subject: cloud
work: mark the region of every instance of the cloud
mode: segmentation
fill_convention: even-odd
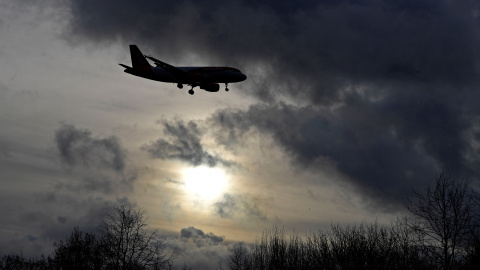
[[[243,216],[249,219],[253,218],[263,220],[267,220],[267,215],[261,211],[255,199],[245,194],[232,194],[226,193],[221,200],[214,203],[215,214],[216,214],[223,218],[231,218],[237,216]]]
[[[2,138],[0,138],[0,157],[10,157],[11,155],[11,150],[9,145],[7,141],[2,140]]]
[[[97,196],[93,198],[80,192],[82,194],[71,195],[63,191],[52,194],[32,194],[35,204],[29,204],[28,209],[17,209],[4,218],[5,224],[9,224],[14,228],[23,228],[20,230],[14,230],[4,233],[0,245],[1,254],[8,254],[13,253],[18,254],[22,253],[28,257],[43,254],[50,254],[53,250],[52,242],[64,239],[69,235],[74,227],[79,226],[82,231],[97,232],[104,216],[116,204],[114,200],[110,200],[105,197]]]
[[[212,167],[219,165],[227,166],[231,166],[233,163],[218,156],[205,151],[201,141],[203,133],[195,122],[191,121],[186,123],[182,120],[175,120],[169,121],[165,120],[161,122],[164,128],[164,134],[168,137],[172,138],[170,142],[161,138],[154,142],[143,146],[142,150],[147,151],[152,158],[167,159],[174,159],[186,162],[194,166],[205,165]]]
[[[352,85],[370,85],[383,86],[393,84],[406,86],[425,83],[441,85],[447,83],[464,85],[476,80],[477,43],[478,21],[473,12],[479,8],[475,1],[464,1],[460,3],[448,1],[416,0],[401,1],[369,0],[360,2],[344,1],[282,1],[268,2],[242,1],[229,2],[214,0],[202,3],[187,1],[163,1],[155,3],[122,1],[85,1],[71,0],[70,5],[71,15],[67,36],[77,42],[116,42],[120,39],[129,43],[133,42],[160,57],[178,59],[188,53],[194,53],[216,62],[225,62],[250,68],[245,71],[256,86],[245,90],[262,100],[274,101],[283,96],[292,97],[317,104],[331,104],[341,100],[346,88]],[[253,70],[260,66],[262,70]]]
[[[67,218],[63,216],[58,216],[57,219],[58,222],[62,224],[65,224],[67,220]]]
[[[67,165],[73,167],[78,165],[82,165],[87,168],[92,167],[99,167],[111,169],[118,172],[124,171],[125,163],[125,154],[117,138],[113,136],[106,138],[93,138],[90,131],[78,129],[75,126],[67,124],[62,124],[55,134],[55,141],[62,162]]]
[[[358,95],[349,99],[348,104],[334,110],[317,108],[312,106],[300,107],[285,104],[265,105],[253,105],[247,110],[219,110],[206,121],[218,130],[216,141],[221,144],[241,144],[250,132],[257,132],[272,138],[285,151],[296,166],[313,170],[324,160],[331,164],[369,197],[374,198],[384,207],[401,202],[413,187],[420,187],[429,180],[440,170],[449,170],[458,174],[479,173],[473,165],[479,159],[475,157],[467,157],[466,153],[470,153],[469,140],[464,134],[478,123],[456,107],[440,99],[420,100],[415,104],[410,103],[410,98],[401,95],[374,100]],[[235,206],[235,199],[226,197],[224,201],[218,205],[219,214],[226,216]]]
[[[351,1],[276,1],[272,2],[244,1],[230,2],[211,0],[207,4],[188,1],[165,1],[152,3],[77,1],[71,0],[71,16],[66,34],[72,40],[89,43],[118,42],[135,43],[149,52],[167,60],[183,61],[187,55],[196,54],[211,62],[238,65],[248,76],[244,92],[256,98],[259,103],[246,110],[222,110],[211,117],[217,142],[232,149],[238,144],[245,143],[245,134],[252,131],[271,135],[277,144],[288,153],[293,163],[300,167],[313,169],[320,160],[326,160],[368,196],[382,202],[377,205],[398,204],[412,187],[418,187],[443,169],[462,178],[478,174],[478,129],[480,112],[476,101],[480,98],[478,91],[479,9],[478,0],[461,2],[422,0],[390,1],[383,0]],[[216,156],[204,150],[200,142],[200,136],[190,124],[183,124],[188,131],[179,136],[182,125],[173,125],[175,131],[165,135],[180,138],[169,141],[161,139],[146,147],[152,156],[180,159],[194,165],[208,163],[209,159],[216,160]],[[304,104],[299,106],[285,104]]]
[[[217,236],[212,233],[205,234],[203,231],[192,226],[189,226],[191,227],[181,229],[180,237],[183,239],[187,240],[188,239],[192,239],[195,244],[199,247],[207,245],[216,245],[222,242],[224,242],[223,241],[225,237],[221,236]]]
[[[216,235],[212,232],[208,233],[204,233],[203,230],[191,226],[186,228],[182,228],[179,236],[162,236],[168,249],[177,251],[177,256],[174,263],[175,268],[181,269],[185,264],[189,267],[201,270],[213,269],[217,269],[220,265],[224,263],[225,259],[230,253],[229,249],[230,249],[233,243],[225,241],[225,237]]]
[[[126,152],[121,145],[117,137],[113,136],[105,138],[97,138],[93,137],[90,131],[85,129],[78,129],[73,125],[63,123],[55,133],[55,141],[58,155],[61,161],[71,172],[71,181],[59,183],[55,186],[59,189],[66,188],[70,190],[76,190],[80,189],[89,192],[99,191],[109,194],[121,193],[133,189],[132,184],[138,177],[137,171],[134,167],[126,165]]]
[[[28,240],[33,242],[34,241],[35,241],[39,238],[33,235],[27,235]]]

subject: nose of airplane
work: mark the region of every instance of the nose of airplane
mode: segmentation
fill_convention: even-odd
[[[243,81],[247,79],[247,76],[245,74],[241,73],[240,79],[242,80],[240,81]]]

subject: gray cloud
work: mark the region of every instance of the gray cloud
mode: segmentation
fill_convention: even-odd
[[[171,142],[161,138],[151,144],[142,146],[142,150],[149,152],[149,153],[152,158],[166,159],[177,159],[188,163],[194,166],[205,165],[212,167],[219,165],[228,166],[232,165],[232,162],[226,160],[216,155],[211,154],[204,150],[201,140],[203,133],[194,121],[190,121],[186,123],[182,120],[165,121],[167,120],[161,122],[164,128],[164,133],[166,136],[171,138]]]
[[[85,129],[77,129],[74,125],[62,124],[60,128],[55,132],[55,141],[59,157],[62,163],[66,165],[69,170],[73,170],[71,176],[69,177],[71,181],[59,183],[55,186],[58,189],[66,188],[70,190],[76,190],[80,189],[88,192],[101,191],[108,194],[112,194],[116,192],[121,192],[132,189],[132,183],[138,178],[138,174],[135,168],[127,167],[126,162],[126,153],[116,136],[112,136],[105,138],[97,138],[93,137],[90,131]]]
[[[8,143],[0,138],[0,156],[7,157],[11,156],[11,150]]]
[[[13,253],[22,253],[28,257],[43,254],[50,254],[53,250],[52,243],[66,238],[71,232],[74,227],[79,226],[82,231],[97,232],[104,216],[111,211],[112,207],[117,205],[117,201],[106,196],[98,196],[92,197],[77,191],[76,193],[58,192],[53,192],[50,194],[32,194],[36,204],[30,204],[28,209],[18,209],[5,218],[5,222],[11,226],[23,228],[12,233],[7,233],[3,235],[0,247],[2,254]]]
[[[192,226],[189,226],[191,227],[181,229],[181,233],[180,237],[184,239],[192,239],[196,244],[199,247],[207,245],[216,245],[222,242],[223,242],[224,238],[223,236],[217,236],[212,233],[212,232],[205,234],[203,231]]]
[[[303,168],[315,168],[319,159],[327,159],[341,172],[347,175],[353,183],[368,195],[379,200],[384,207],[400,202],[412,187],[420,187],[440,170],[448,170],[458,175],[478,173],[478,169],[474,166],[478,161],[478,157],[470,157],[465,154],[471,151],[469,140],[464,134],[478,123],[465,114],[464,110],[446,103],[440,99],[424,100],[411,104],[408,97],[400,95],[376,101],[357,95],[349,98],[348,104],[333,111],[311,107],[298,107],[284,104],[251,106],[248,110],[220,110],[207,121],[218,128],[217,141],[222,144],[241,144],[246,133],[252,130],[269,135],[289,154],[294,164]],[[219,213],[226,216],[235,205],[235,201],[231,198],[219,205]]]
[[[56,131],[55,136],[56,145],[62,162],[72,167],[78,165],[82,165],[85,167],[105,167],[119,172],[124,170],[125,164],[125,154],[117,138],[113,136],[106,138],[93,138],[90,131],[78,129],[75,126],[63,123],[59,130]]]
[[[67,220],[67,218],[63,216],[58,216],[57,219],[58,222],[62,224],[65,224]]]
[[[232,244],[231,242],[225,241],[225,237],[216,235],[212,232],[208,233],[204,233],[203,230],[202,230],[192,226],[181,229],[180,236],[163,236],[166,242],[166,246],[171,250],[175,250],[178,256],[174,263],[175,269],[181,269],[185,264],[189,267],[196,269],[215,269],[219,268],[221,264],[225,265],[225,259],[230,253],[229,249],[231,248]]]
[[[448,1],[417,0],[397,1],[368,0],[360,2],[344,1],[282,1],[268,2],[242,1],[228,2],[212,0],[206,2],[174,1],[145,2],[133,3],[129,1],[71,1],[70,3],[72,15],[67,35],[73,40],[91,42],[99,42],[123,40],[145,46],[148,51],[163,56],[179,58],[187,52],[203,55],[209,59],[243,65],[253,68],[257,66],[268,67],[265,77],[246,71],[258,86],[246,90],[261,99],[271,101],[282,95],[299,98],[318,104],[327,104],[341,100],[345,89],[352,85],[362,84],[383,86],[387,83],[408,86],[412,84],[440,84],[451,83],[464,85],[476,80],[477,43],[478,21],[473,12],[479,8],[476,1],[464,1],[460,3]]]
[[[255,105],[244,111],[222,110],[211,117],[212,125],[218,128],[217,141],[226,146],[243,142],[242,136],[252,129],[269,135],[289,154],[295,165],[312,168],[321,159],[327,159],[367,195],[382,201],[381,206],[398,203],[414,187],[421,185],[442,169],[462,178],[478,174],[478,129],[480,112],[476,101],[480,98],[478,91],[479,9],[478,1],[452,1],[415,0],[397,1],[375,0],[360,1],[277,1],[273,2],[243,1],[230,2],[211,0],[207,2],[169,1],[150,3],[75,1],[71,0],[72,16],[66,33],[69,38],[81,42],[115,42],[120,39],[128,43],[135,43],[161,58],[180,59],[187,53],[200,55],[211,61],[244,67],[249,79],[245,91],[267,105]],[[190,140],[169,142],[162,139],[149,147],[151,153],[160,148],[159,156],[183,159],[194,164],[204,163],[205,151],[193,139],[199,137],[190,129]],[[302,107],[278,104],[284,98],[306,104]]]
[[[253,218],[263,220],[267,220],[267,215],[262,211],[260,209],[255,199],[247,195],[243,194],[230,194],[226,193],[221,200],[214,203],[215,213],[224,218],[231,218],[239,215],[244,216],[250,219]]]
[[[31,241],[35,241],[39,238],[33,235],[27,235],[28,240]]]

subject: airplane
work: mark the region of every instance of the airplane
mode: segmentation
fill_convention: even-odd
[[[123,71],[135,76],[157,81],[177,84],[177,87],[181,89],[184,84],[192,87],[188,92],[192,96],[194,93],[194,88],[198,86],[199,88],[209,92],[218,92],[220,87],[219,83],[225,83],[225,91],[228,91],[228,83],[240,82],[246,80],[247,76],[237,69],[232,67],[176,67],[161,61],[151,56],[143,55],[142,53],[136,45],[130,45],[130,50],[132,65],[132,67],[122,64],[118,64],[126,69]],[[154,62],[155,66],[149,65],[151,64],[146,60],[148,59]]]

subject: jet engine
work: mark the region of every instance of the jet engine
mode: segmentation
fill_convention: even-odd
[[[200,88],[206,91],[211,92],[218,92],[219,90],[219,86],[220,88],[219,84],[204,84],[200,85]]]

